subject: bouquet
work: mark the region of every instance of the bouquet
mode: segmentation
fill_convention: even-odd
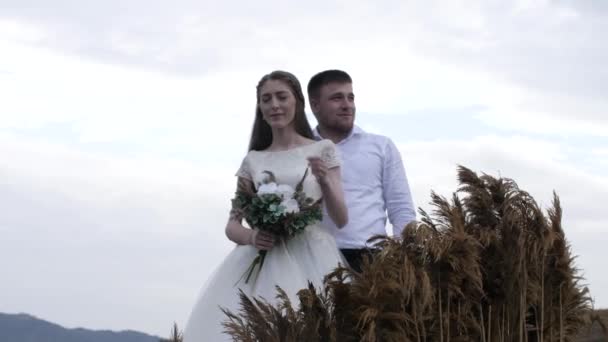
[[[241,191],[237,191],[233,203],[233,208],[239,212],[251,228],[257,229],[268,232],[285,241],[301,232],[309,225],[322,220],[322,199],[315,200],[306,196],[303,190],[303,182],[307,175],[308,167],[305,172],[295,189],[285,184],[277,184],[273,173],[269,171],[263,171],[266,175],[264,182],[259,186],[256,193]],[[260,271],[263,265],[267,251],[261,249],[256,257],[240,279],[246,275],[245,284],[248,282],[257,265]]]

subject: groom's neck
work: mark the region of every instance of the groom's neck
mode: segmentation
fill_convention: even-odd
[[[319,125],[317,129],[321,138],[330,140],[335,144],[337,144],[346,138],[347,138],[350,133],[350,131],[347,132],[341,131],[334,129],[329,128]]]

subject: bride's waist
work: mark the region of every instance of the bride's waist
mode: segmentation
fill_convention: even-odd
[[[333,234],[323,227],[320,222],[313,224],[309,225],[300,231],[293,233],[293,235],[280,237],[281,240],[287,241],[295,239],[304,237],[321,238],[327,238],[334,239]]]
[[[304,236],[308,236],[316,238],[327,238],[334,239],[333,235],[319,223],[318,223],[307,226],[300,234]]]
[[[331,233],[318,223],[317,224],[313,224],[306,227],[300,231],[296,232],[292,235],[280,238],[286,242],[293,240],[296,240],[304,238],[326,238],[335,239]]]

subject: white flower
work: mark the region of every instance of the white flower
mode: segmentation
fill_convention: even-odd
[[[288,199],[283,201],[281,204],[281,206],[285,207],[285,212],[288,213],[292,213],[294,214],[299,212],[300,210],[298,203],[295,199],[291,198],[293,199]]]
[[[269,171],[264,171],[260,172],[262,173],[260,184],[265,184],[275,182],[275,178],[273,173]]]
[[[257,192],[258,195],[269,194],[277,194],[278,192],[278,188],[276,183],[272,182],[270,183],[268,183],[260,185]]]
[[[278,194],[282,196],[282,198],[286,200],[289,199],[293,198],[293,196],[295,191],[290,185],[282,184],[280,185],[278,185],[277,190]]]

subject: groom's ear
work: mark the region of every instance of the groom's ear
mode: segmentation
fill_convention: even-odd
[[[310,97],[309,100],[311,109],[313,113],[314,114],[316,115],[319,106],[319,102],[317,98]]]

